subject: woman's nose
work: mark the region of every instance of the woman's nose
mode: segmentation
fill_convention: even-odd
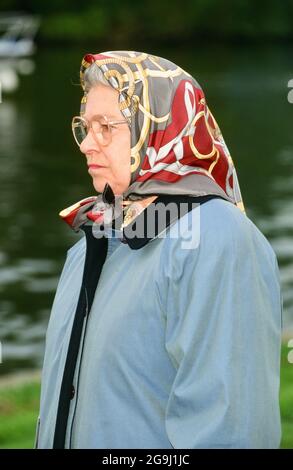
[[[100,152],[101,151],[100,147],[98,143],[94,138],[92,134],[92,132],[88,132],[88,133],[80,145],[80,151],[85,154],[90,153],[88,152],[93,151]]]

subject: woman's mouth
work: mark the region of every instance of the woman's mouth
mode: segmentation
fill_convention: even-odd
[[[91,168],[102,168],[103,166],[102,165],[94,164],[89,164],[88,167]]]
[[[88,172],[95,172],[103,168],[106,168],[100,165],[95,164],[91,164],[89,165],[88,166]]]

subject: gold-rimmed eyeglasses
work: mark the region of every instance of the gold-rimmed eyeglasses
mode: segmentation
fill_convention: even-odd
[[[93,136],[96,141],[99,145],[106,146],[110,144],[112,139],[112,129],[121,124],[128,124],[127,120],[108,120],[106,116],[96,115],[89,121],[85,118],[81,116],[74,116],[72,120],[72,130],[74,138],[76,142],[79,147],[88,134],[89,131],[91,130]]]

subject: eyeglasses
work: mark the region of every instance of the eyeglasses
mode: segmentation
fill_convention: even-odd
[[[112,129],[121,124],[125,124],[129,123],[125,120],[121,120],[109,121],[106,116],[98,115],[92,118],[90,122],[81,116],[74,116],[72,120],[72,130],[74,138],[79,147],[83,141],[87,136],[89,131],[91,130],[95,140],[99,145],[106,146],[110,144],[112,139]]]

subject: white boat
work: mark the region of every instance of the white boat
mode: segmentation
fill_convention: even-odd
[[[31,56],[35,50],[34,38],[39,27],[40,19],[38,16],[19,13],[8,13],[0,15],[0,58],[19,58]]]

